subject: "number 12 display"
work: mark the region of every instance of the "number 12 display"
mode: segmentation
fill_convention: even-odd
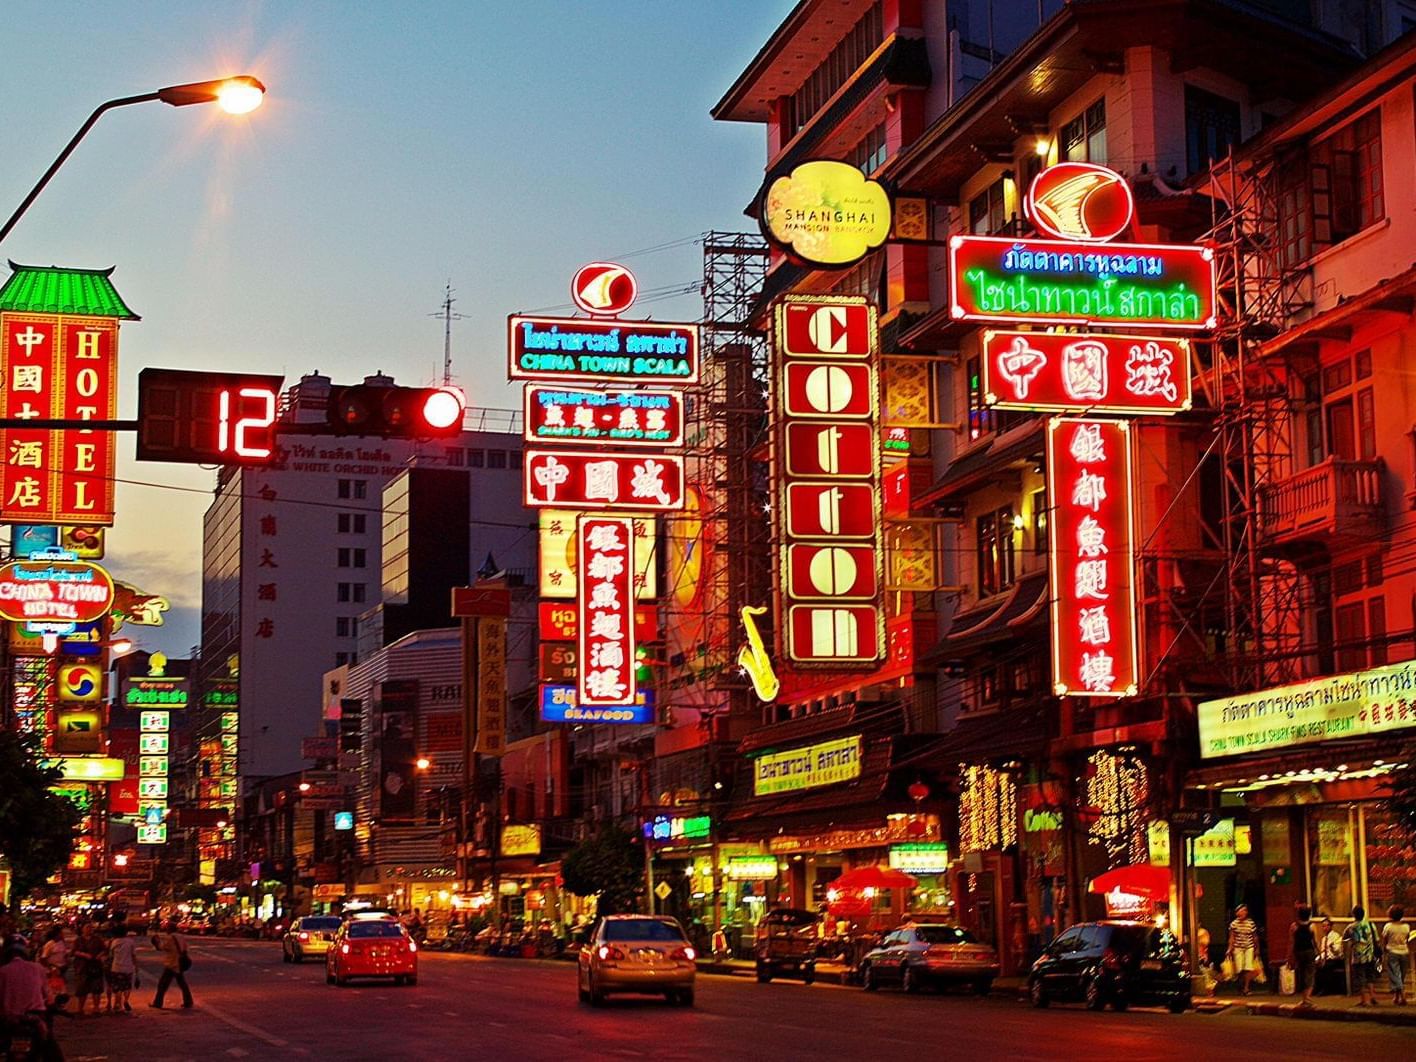
[[[265,464],[274,459],[277,412],[283,376],[191,371],[148,368],[139,373],[138,439],[136,456],[138,460],[206,464]]]

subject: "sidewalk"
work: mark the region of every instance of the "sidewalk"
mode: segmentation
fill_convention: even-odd
[[[1374,1007],[1358,1007],[1356,995],[1327,995],[1314,997],[1312,1007],[1300,1007],[1296,996],[1288,996],[1261,990],[1245,998],[1233,990],[1208,996],[1195,996],[1193,1002],[1197,1010],[1209,1013],[1241,1008],[1249,1014],[1307,1020],[1359,1022],[1416,1027],[1416,1007],[1396,1007],[1385,999]]]

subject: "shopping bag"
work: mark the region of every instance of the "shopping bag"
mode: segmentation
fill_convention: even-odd
[[[1227,957],[1221,962],[1219,980],[1222,982],[1229,982],[1234,980],[1236,976],[1235,964],[1232,958]]]
[[[1267,975],[1264,967],[1261,962],[1256,959],[1254,969],[1253,983],[1259,985],[1263,985],[1268,983]]]
[[[1285,964],[1279,969],[1279,990],[1281,995],[1293,995],[1296,991],[1296,973],[1292,966]]]

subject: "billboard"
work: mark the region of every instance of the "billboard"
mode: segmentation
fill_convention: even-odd
[[[524,505],[538,508],[617,509],[648,511],[665,511],[681,509],[684,503],[684,468],[682,456],[665,454],[618,454],[605,451],[527,450],[524,459]]]
[[[634,446],[682,446],[684,439],[684,398],[681,392],[648,390],[616,391],[577,389],[530,384],[525,386],[523,433],[525,441],[539,443],[570,443],[597,442]]]

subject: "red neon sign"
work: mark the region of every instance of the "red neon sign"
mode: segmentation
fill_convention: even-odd
[[[684,503],[684,469],[682,456],[663,454],[624,455],[595,451],[557,451],[527,450],[524,462],[524,504],[529,507],[541,507],[667,511],[681,509]]]
[[[982,334],[982,381],[985,403],[1007,409],[1071,411],[1095,410],[1115,413],[1170,414],[1191,408],[1190,340],[1176,337],[993,331],[989,329]]]
[[[1035,176],[1025,198],[1024,209],[1027,215],[1043,233],[1062,239],[1095,243],[1108,241],[1125,232],[1130,225],[1134,214],[1134,200],[1129,184],[1123,176],[1108,168],[1088,163],[1062,162],[1044,169]]]
[[[778,303],[773,321],[778,374],[774,468],[778,498],[779,633],[787,661],[800,666],[859,668],[878,664],[884,649],[881,565],[879,403],[876,361],[878,328],[875,307],[859,297],[788,296]]]
[[[543,601],[539,603],[538,625],[540,641],[576,641],[578,633],[578,608],[570,602]],[[634,609],[636,639],[641,642],[652,642],[658,640],[658,611],[656,606],[639,604]]]
[[[48,561],[32,560],[5,564],[0,569],[0,618],[16,622],[43,623],[93,623],[108,614],[114,602],[114,585],[107,571],[98,565],[85,561]]]
[[[955,235],[949,242],[951,315],[955,320],[1114,326],[1194,330],[1214,328],[1216,318],[1214,249],[1203,245],[1120,244],[1104,246],[1082,245],[1076,242]]]
[[[1045,432],[1048,469],[1053,689],[1058,696],[1134,697],[1139,687],[1137,604],[1134,585],[1133,481],[1129,423],[1122,421],[1054,417]]]
[[[625,267],[614,263],[594,262],[581,267],[574,276],[571,286],[572,301],[582,310],[592,315],[614,317],[628,310],[637,297],[637,282],[632,272]]]
[[[683,445],[684,419],[684,400],[681,392],[656,390],[608,391],[564,388],[532,384],[524,387],[524,437],[527,441],[545,443],[569,443],[605,442],[617,445],[674,447]]]
[[[633,705],[637,697],[636,677],[633,566],[632,559],[633,521],[624,517],[583,516],[578,519],[578,580],[579,588],[577,695],[579,703],[589,707]]]

